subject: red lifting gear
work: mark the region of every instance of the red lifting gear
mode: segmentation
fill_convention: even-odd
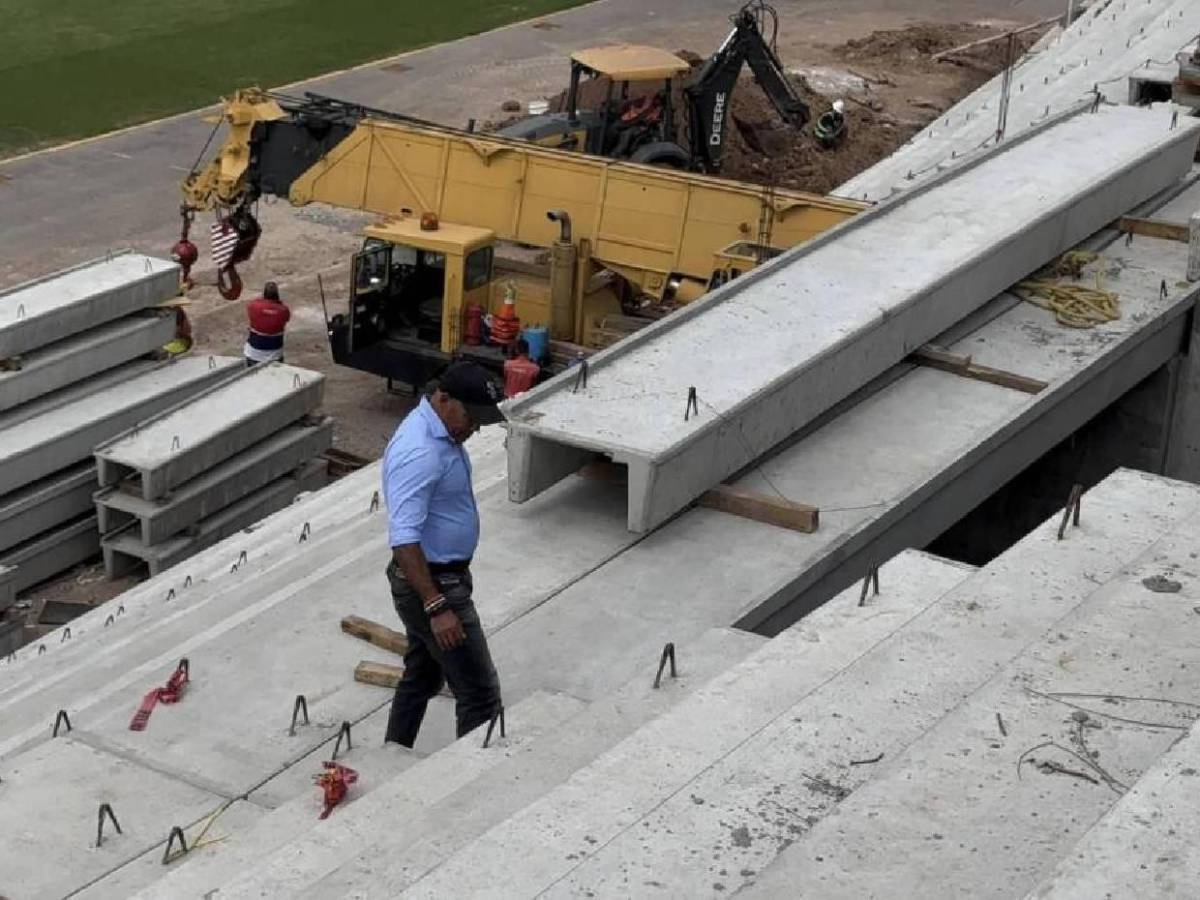
[[[147,693],[130,723],[130,730],[142,731],[146,728],[151,714],[157,703],[172,704],[177,702],[182,698],[184,687],[189,682],[189,665],[187,659],[182,659],[164,687],[156,688]]]
[[[326,771],[313,777],[316,784],[323,789],[324,797],[324,808],[318,819],[326,819],[335,807],[346,797],[349,785],[356,783],[359,775],[355,770],[332,761],[327,761],[323,764]]]

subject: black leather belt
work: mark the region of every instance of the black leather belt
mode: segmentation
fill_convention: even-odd
[[[456,574],[468,571],[471,561],[470,559],[463,561],[454,561],[438,563],[432,562],[428,562],[428,567],[432,575],[455,573]]]

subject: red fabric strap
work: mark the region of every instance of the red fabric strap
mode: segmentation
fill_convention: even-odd
[[[130,723],[129,730],[142,731],[147,727],[149,719],[157,703],[172,704],[177,702],[182,698],[184,687],[188,681],[188,670],[181,664],[173,673],[164,687],[155,688],[146,694],[143,699]]]

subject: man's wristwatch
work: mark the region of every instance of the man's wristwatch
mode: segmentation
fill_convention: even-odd
[[[424,610],[428,616],[433,616],[447,608],[447,602],[446,598],[442,593],[424,604]]]

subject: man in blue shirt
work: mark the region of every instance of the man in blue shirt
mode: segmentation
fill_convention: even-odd
[[[396,689],[384,740],[413,746],[429,701],[447,681],[456,699],[457,733],[460,737],[493,717],[501,704],[499,684],[486,639],[472,599],[473,583],[469,567],[479,539],[479,518],[472,487],[470,461],[463,444],[482,425],[504,420],[496,405],[504,394],[485,369],[472,363],[456,363],[447,368],[434,388],[402,422],[386,449],[382,467],[383,491],[387,507],[392,558],[387,570],[396,610],[407,630],[409,646],[404,658],[404,674]]]

